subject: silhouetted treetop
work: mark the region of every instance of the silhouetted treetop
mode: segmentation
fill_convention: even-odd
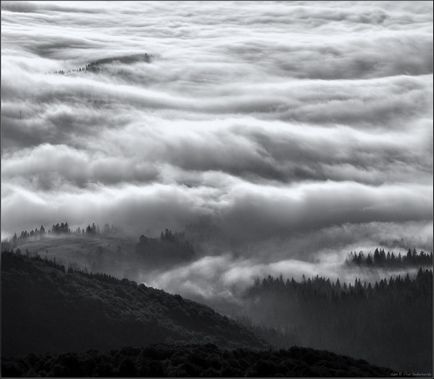
[[[151,265],[165,265],[193,259],[196,255],[193,246],[185,237],[184,233],[179,233],[173,232],[168,229],[161,232],[159,238],[153,238],[141,235],[135,249],[137,256],[139,257]]]
[[[407,254],[403,255],[392,252],[386,252],[382,249],[376,248],[373,254],[370,253],[366,254],[362,252],[356,253],[352,251],[346,261],[347,265],[363,266],[372,267],[397,268],[417,266],[433,266],[433,260],[432,252],[426,253],[423,251],[417,252],[416,249],[408,249]]]

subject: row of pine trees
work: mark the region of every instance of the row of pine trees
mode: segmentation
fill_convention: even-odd
[[[68,224],[68,222],[62,222],[51,225],[53,227],[46,229],[42,224],[39,229],[37,228],[33,229],[29,231],[25,230],[21,231],[18,235],[16,232],[8,242],[12,243],[14,245],[19,241],[40,237],[42,237],[48,234],[51,235],[74,234],[77,235],[97,235],[101,234],[108,235],[117,233],[118,229],[114,225],[105,224],[103,228],[100,228],[98,224],[93,223],[86,226],[82,228],[78,227],[76,229],[72,230]]]
[[[418,253],[416,249],[408,249],[407,254],[401,255],[401,253],[396,254],[388,251],[387,254],[384,249],[380,249],[376,248],[373,254],[369,253],[365,254],[362,252],[357,253],[351,252],[347,260],[346,261],[347,265],[368,266],[391,267],[414,266],[431,266],[433,262],[432,259],[432,252],[426,253],[422,250]]]

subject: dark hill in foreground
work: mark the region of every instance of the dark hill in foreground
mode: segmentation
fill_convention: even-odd
[[[255,377],[286,376],[357,376],[392,376],[393,370],[373,366],[362,360],[357,360],[327,352],[310,349],[294,347],[288,350],[262,351],[256,351],[241,349],[229,350],[222,350],[213,345],[170,346],[154,346],[142,349],[136,348],[127,348],[103,354],[96,351],[77,354],[65,354],[54,356],[46,355],[42,356],[30,355],[21,359],[2,359],[2,372],[4,376],[70,376],[81,377],[102,376],[109,377],[113,376],[130,377],[138,376],[145,377],[176,376],[181,377],[196,376],[219,377],[224,376],[228,377],[251,376]]]
[[[265,344],[249,330],[206,306],[184,299],[178,295],[171,295],[163,291],[147,287],[125,279],[119,280],[104,274],[90,274],[78,271],[65,270],[65,267],[38,257],[32,258],[7,252],[2,254],[2,355],[7,356],[31,353],[55,353],[84,351],[90,349],[107,350],[130,346],[144,346],[157,343],[212,343],[225,348],[247,347],[252,348],[264,348]]]

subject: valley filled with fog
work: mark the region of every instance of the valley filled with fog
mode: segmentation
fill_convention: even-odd
[[[292,260],[341,259],[350,251],[371,250],[378,246],[404,251],[409,248],[432,250],[432,4],[426,3],[367,4],[358,2],[345,9],[337,3],[277,3],[273,4],[191,3],[23,3],[3,2],[2,15],[2,237],[10,236],[15,232],[65,220],[77,227],[91,222],[116,224],[137,238],[142,233],[156,237],[164,229],[193,231],[204,243],[197,260],[184,270],[220,277],[223,270],[239,277],[266,267],[276,273],[294,265]],[[170,273],[171,282],[176,276],[177,270]]]
[[[432,270],[433,219],[433,31],[432,2],[305,2],[83,2],[1,2],[1,220],[2,251],[52,260],[73,270],[104,273],[120,279],[125,278],[203,303],[230,317],[258,327],[274,328],[276,332],[256,330],[268,341],[286,340],[281,346],[304,345],[346,353],[345,338],[357,338],[349,332],[338,341],[336,335],[322,335],[305,325],[294,336],[291,327],[321,308],[315,285],[324,290],[328,302],[338,295],[341,313],[353,318],[367,311],[353,331],[363,336],[373,322],[368,314],[395,315],[401,307],[418,307],[419,325],[410,331],[416,336],[429,335],[426,314],[429,276],[424,270]],[[368,341],[361,341],[360,349],[349,352],[388,365],[402,362],[408,351],[371,350]],[[285,293],[314,299],[315,308],[301,300],[290,310],[282,308],[276,316],[261,310],[286,302],[280,297]],[[410,358],[403,369],[426,368],[428,360],[422,355]],[[400,319],[390,326],[389,343],[406,322]],[[340,298],[345,283],[351,296],[361,296],[354,304]],[[383,308],[386,297],[397,300],[388,308]],[[359,299],[375,298],[368,306]],[[404,337],[395,346],[407,343]]]

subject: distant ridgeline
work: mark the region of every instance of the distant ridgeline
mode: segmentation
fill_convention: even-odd
[[[42,224],[39,229],[37,228],[33,229],[29,231],[25,230],[21,231],[17,236],[17,232],[8,240],[2,241],[2,243],[8,243],[14,245],[20,241],[22,241],[34,238],[39,238],[43,237],[47,235],[64,235],[68,234],[79,235],[97,235],[101,234],[106,235],[113,235],[119,232],[119,229],[112,225],[106,224],[101,228],[94,223],[90,224],[85,228],[76,227],[73,231],[68,224],[68,222],[60,222],[62,223],[53,224],[51,228],[46,229]]]
[[[140,236],[138,241],[131,250],[132,255],[123,257],[125,260],[130,259],[134,260],[133,266],[137,263],[141,262],[152,268],[165,266],[189,261],[195,258],[196,254],[193,246],[186,238],[184,233],[180,233],[165,229],[158,238],[154,238],[143,235]],[[84,228],[77,227],[73,231],[67,222],[63,222],[52,225],[51,229],[43,226],[30,231],[24,230],[19,234],[15,233],[11,239],[2,241],[1,246],[1,251],[10,251],[15,250],[20,252],[21,244],[30,241],[40,240],[49,236],[68,236],[97,237],[101,236],[110,237],[115,237],[119,234],[120,230],[112,225],[106,224],[101,229],[97,224],[93,223]],[[92,267],[102,267],[97,264],[101,260],[102,248],[98,248],[97,252],[91,251],[88,256],[93,258],[88,263],[92,272]],[[106,250],[106,255],[110,254]],[[120,246],[117,251],[119,252]]]
[[[351,252],[346,260],[346,264],[359,266],[393,268],[429,266],[433,265],[433,260],[432,252],[428,253],[421,251],[417,253],[416,249],[408,249],[408,253],[402,256],[400,252],[397,255],[393,252],[386,252],[382,249],[377,248],[374,252],[374,254],[369,253],[365,255],[363,252],[355,253]]]
[[[147,53],[142,54],[134,54],[104,58],[93,61],[81,67],[75,69],[69,70],[60,70],[53,72],[56,74],[64,75],[79,72],[99,72],[102,68],[103,65],[108,64],[118,63],[127,64],[131,64],[139,62],[150,63],[153,56]]]

